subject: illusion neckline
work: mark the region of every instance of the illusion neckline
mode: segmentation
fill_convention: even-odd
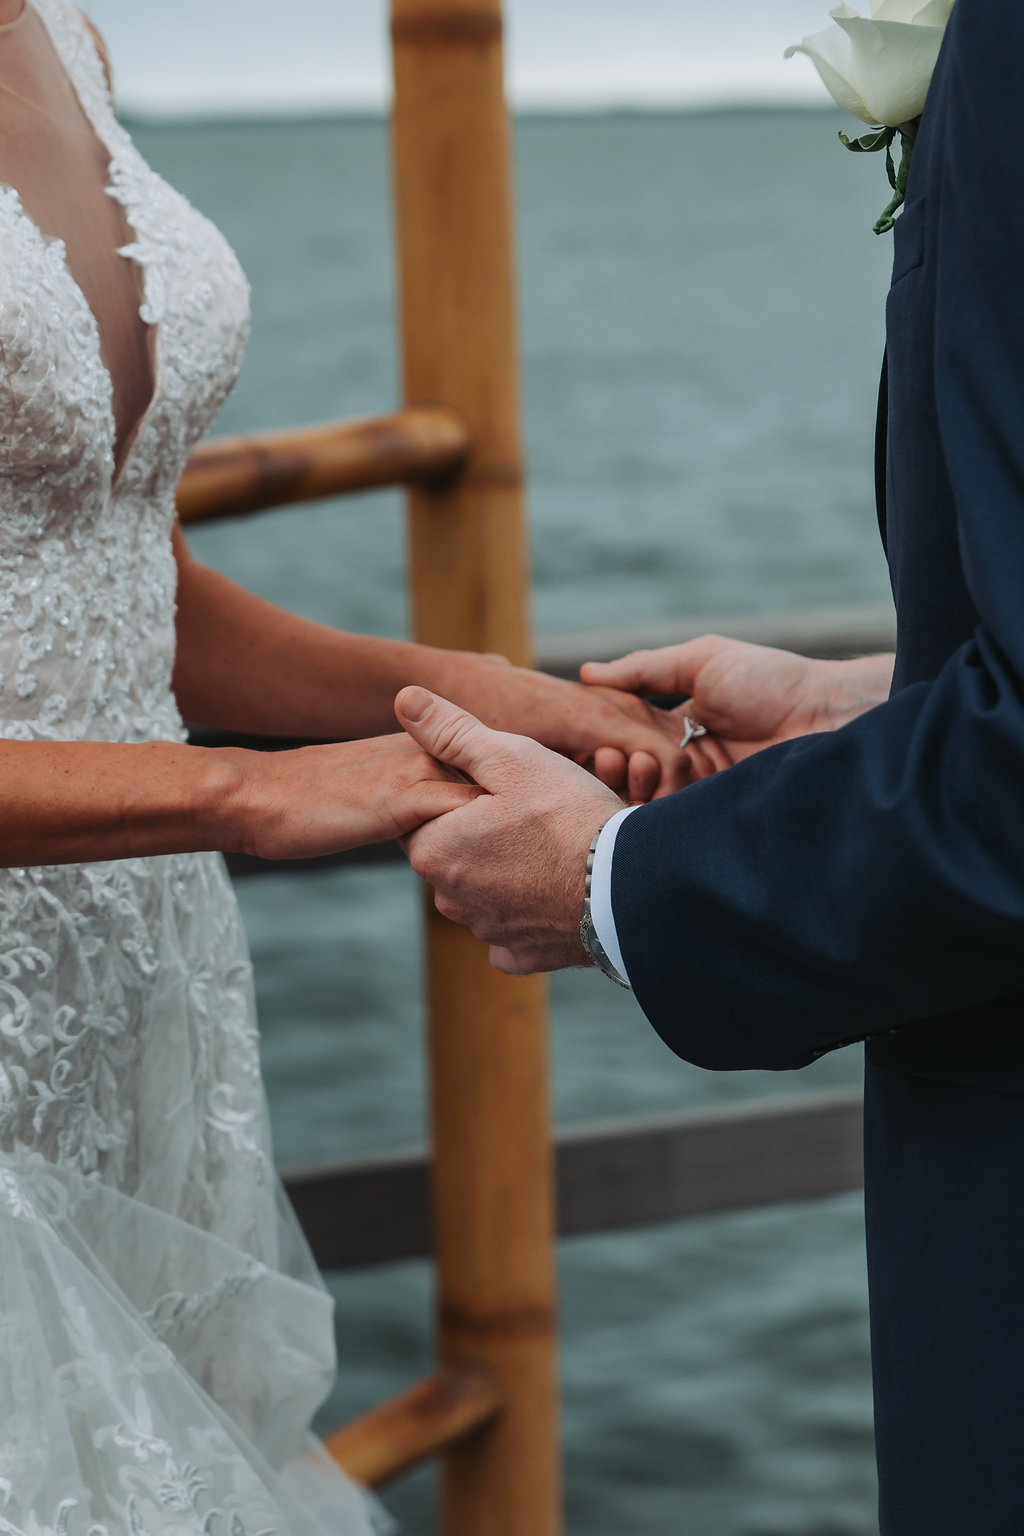
[[[107,160],[104,193],[115,200],[122,209],[129,243],[117,249],[117,254],[134,262],[141,271],[139,318],[148,331],[151,366],[151,392],[146,406],[121,442],[118,438],[114,399],[114,378],[104,353],[103,336],[97,317],[71,267],[65,239],[45,231],[26,209],[19,188],[0,180],[0,191],[8,200],[15,217],[21,220],[45,249],[52,249],[60,257],[62,271],[75,297],[92,325],[98,361],[108,387],[106,410],[109,428],[110,480],[109,493],[112,500],[122,488],[135,453],[157,409],[163,382],[162,334],[159,319],[147,320],[147,268],[139,247],[139,232],[117,180],[119,153],[85,96],[54,34],[47,13],[47,0],[34,4],[27,0],[22,15],[7,27],[18,26],[31,9],[36,9],[55,55],[68,80],[86,122]]]

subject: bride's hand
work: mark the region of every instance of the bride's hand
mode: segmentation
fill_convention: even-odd
[[[840,662],[813,660],[780,650],[709,635],[674,647],[637,652],[611,663],[586,663],[580,674],[587,685],[613,686],[651,695],[685,695],[685,702],[670,713],[678,736],[683,734],[686,716],[706,727],[709,734],[695,739],[687,750],[694,778],[702,778],[781,741],[840,727],[887,698],[892,671],[892,656],[878,656]]]
[[[494,663],[496,659],[461,654],[459,670],[446,685],[449,697],[493,729],[524,735],[594,771],[604,784],[632,801],[648,801],[659,787],[662,793],[682,787],[692,778],[687,755],[679,750],[680,726],[669,712],[655,708],[634,694],[613,686],[589,688],[528,669]]]
[[[474,800],[482,791],[459,780],[414,744],[404,732],[383,737],[269,753],[222,748],[217,754],[232,770],[220,812],[228,827],[230,840],[215,844],[266,859],[296,859],[316,857],[405,836],[423,823]]]

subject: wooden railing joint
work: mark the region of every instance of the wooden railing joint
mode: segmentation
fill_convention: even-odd
[[[483,14],[443,10],[438,12],[394,16],[391,23],[392,41],[397,45],[407,44],[432,47],[500,45],[503,37],[503,21],[500,14]]]
[[[550,1336],[555,1329],[555,1313],[551,1308],[527,1308],[494,1310],[487,1313],[445,1302],[439,1306],[440,1321],[447,1332],[454,1336],[476,1340],[507,1341]]]
[[[324,1444],[335,1461],[360,1483],[378,1488],[415,1468],[420,1463],[470,1439],[499,1415],[505,1404],[505,1387],[496,1373],[484,1366],[448,1366],[328,1437]]]

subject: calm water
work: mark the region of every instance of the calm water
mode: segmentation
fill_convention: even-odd
[[[871,433],[889,249],[869,232],[884,197],[880,165],[843,154],[828,113],[527,121],[518,130],[523,315],[538,631],[550,634],[606,622],[882,601],[887,591],[871,506]],[[862,1220],[855,1198],[567,1243],[561,1251],[569,1525],[572,1536],[872,1536],[874,1521]],[[396,399],[386,137],[374,122],[321,125],[148,129],[138,135],[149,157],[225,228],[254,284],[254,330],[247,373],[221,421],[224,431],[267,427],[389,407]],[[293,1164],[424,1139],[416,888],[401,868],[252,881],[240,893],[257,966],[266,1070],[281,1164]],[[406,624],[402,522],[397,498],[380,497],[283,513],[194,536],[197,554],[269,597],[342,627],[401,634]],[[590,974],[553,984],[554,1098],[561,1121],[644,1113],[856,1081],[856,1053],[836,1054],[798,1077],[703,1074],[670,1056],[628,998]],[[424,1265],[336,1278],[342,1375],[324,1424],[359,1410],[423,1372],[429,1361],[429,1275]],[[429,1475],[396,1489],[388,1502],[415,1536],[433,1531]]]

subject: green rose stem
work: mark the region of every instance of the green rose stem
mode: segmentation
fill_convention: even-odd
[[[921,117],[916,118],[896,127],[882,127],[857,139],[850,139],[843,131],[839,133],[840,142],[853,153],[872,153],[885,150],[887,175],[894,194],[886,208],[873,226],[874,233],[880,234],[890,231],[894,226],[894,216],[905,200],[906,187]],[[898,133],[901,141],[901,155],[898,171],[893,161],[891,146]]]

